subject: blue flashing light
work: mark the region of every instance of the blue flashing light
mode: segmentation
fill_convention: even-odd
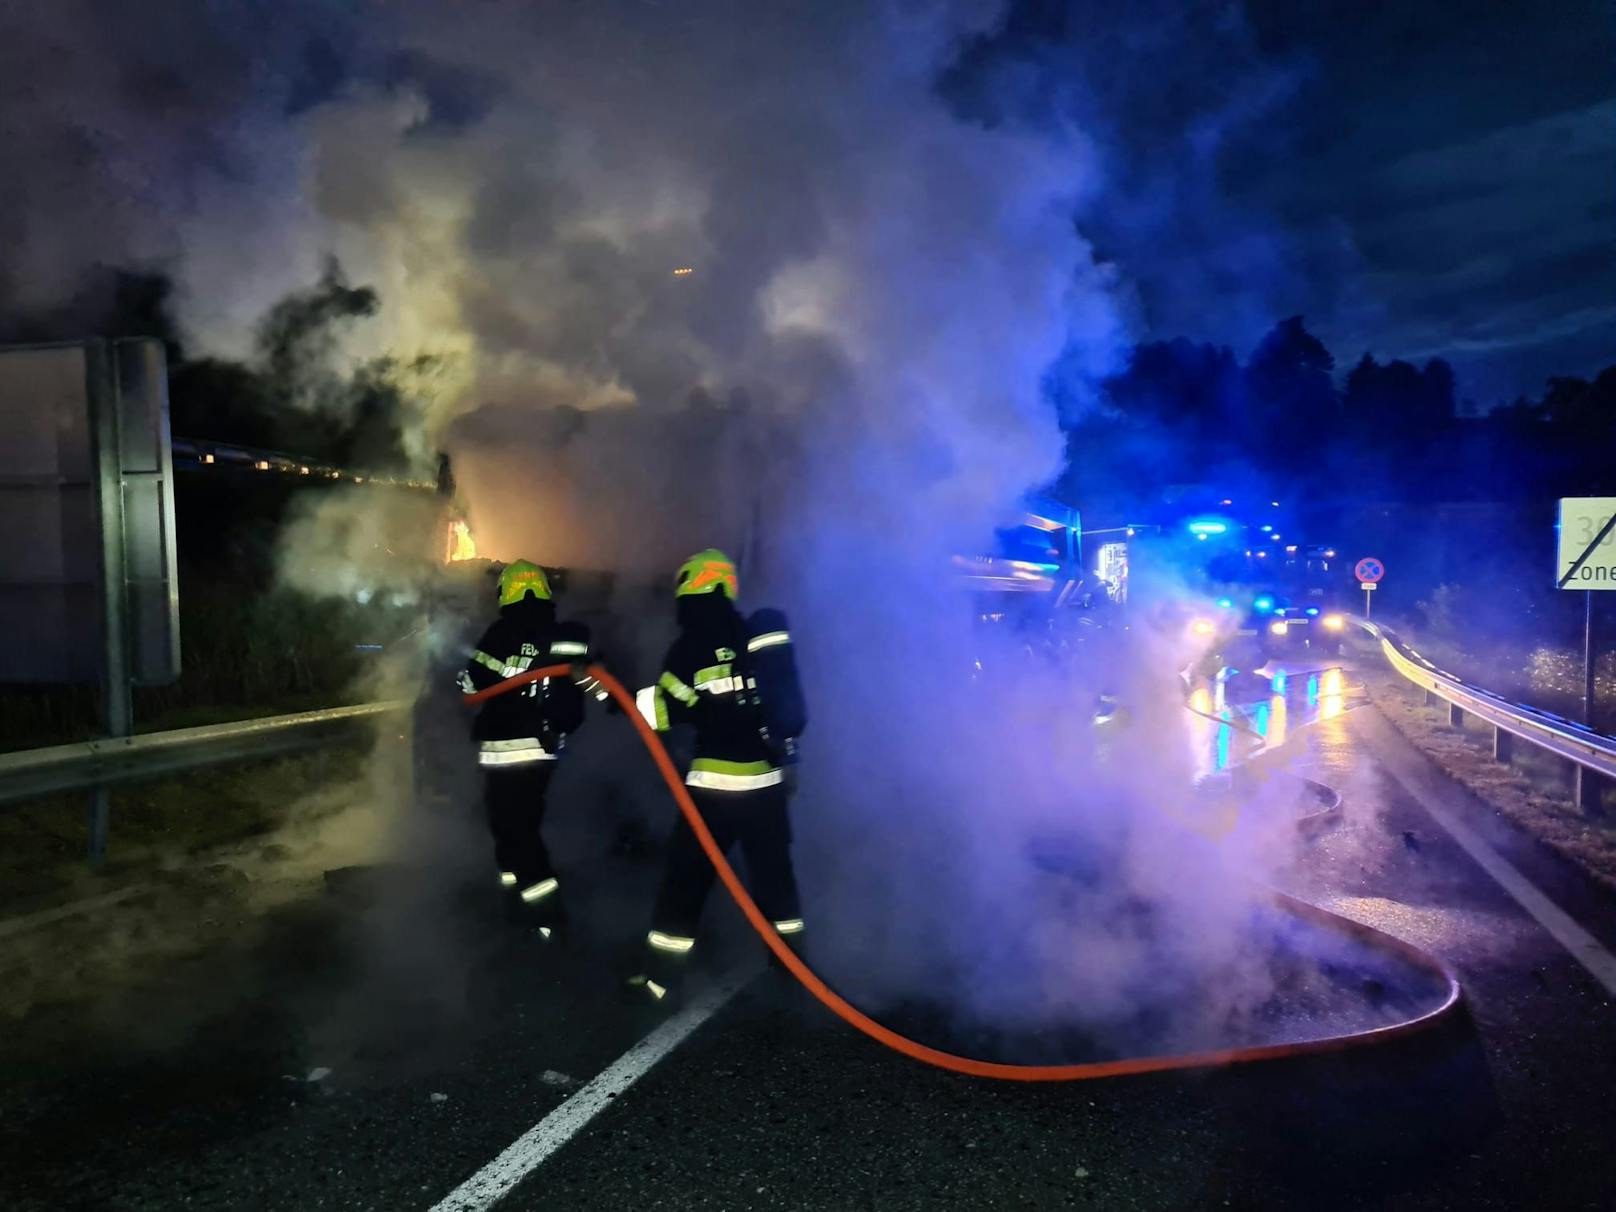
[[[1189,532],[1202,536],[1209,535],[1220,535],[1227,532],[1228,527],[1225,522],[1216,520],[1199,520],[1188,523]]]
[[[1253,606],[1256,612],[1265,614],[1271,612],[1275,606],[1275,600],[1272,596],[1264,594],[1257,597],[1254,601]]]
[[[1227,609],[1232,608],[1233,602],[1231,598],[1227,597],[1224,597],[1217,600],[1217,605],[1221,608]]]
[[[1284,672],[1279,672],[1273,677],[1272,684],[1273,693],[1277,695],[1284,695],[1288,682],[1288,675]]]
[[[1272,525],[1268,524],[1263,524],[1259,529],[1264,533],[1270,533],[1273,529]]]
[[[1318,607],[1308,607],[1305,612],[1309,617],[1319,615],[1320,611]]]

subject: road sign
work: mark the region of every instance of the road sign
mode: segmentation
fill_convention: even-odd
[[[1596,646],[1592,590],[1616,590],[1616,497],[1596,498],[1561,498],[1559,504],[1556,580],[1558,588],[1585,591],[1583,722],[1591,725],[1595,694]],[[1585,773],[1578,766],[1575,799],[1580,807],[1586,794]]]
[[[1364,602],[1365,618],[1371,615],[1371,592],[1377,588],[1377,583],[1385,576],[1385,566],[1380,559],[1373,557],[1364,557],[1357,562],[1354,568],[1354,572],[1365,595]]]
[[[165,356],[162,343],[143,339],[0,348],[0,513],[9,541],[0,546],[0,633],[8,637],[0,656],[0,682],[94,683],[108,659],[127,660],[135,684],[168,685],[179,676],[177,567]]]
[[[1556,579],[1559,589],[1616,591],[1616,497],[1593,498],[1564,498],[1559,501],[1559,514]]]

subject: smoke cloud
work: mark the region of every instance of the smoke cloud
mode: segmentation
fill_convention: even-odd
[[[1030,659],[1020,638],[981,634],[971,602],[946,574],[951,554],[986,550],[1021,498],[1062,471],[1064,440],[1041,380],[1058,356],[1070,392],[1116,368],[1128,335],[1129,288],[1086,242],[1075,217],[1106,203],[1102,159],[1084,131],[1051,119],[1036,129],[963,117],[938,86],[972,40],[998,29],[998,3],[647,2],[322,5],[312,0],[251,14],[156,22],[83,3],[4,18],[0,75],[39,172],[0,174],[0,218],[24,225],[0,289],[10,299],[41,299],[76,263],[150,261],[175,275],[187,333],[205,350],[243,350],[273,302],[317,279],[330,255],[381,299],[377,316],[344,332],[331,358],[438,356],[455,368],[408,439],[417,458],[447,447],[484,554],[659,578],[690,551],[718,542],[744,554],[743,596],[790,613],[814,715],[796,820],[808,908],[831,976],[877,1002],[927,992],[991,1020],[1113,1016],[1144,995],[1161,954],[1144,948],[1130,904],[1158,905],[1151,934],[1210,969],[1245,946],[1237,872],[1263,861],[1270,838],[1217,846],[1158,812],[1187,800],[1192,761],[1166,653],[1171,638],[1143,627],[1119,661],[1141,726],[1104,753],[1090,724],[1092,689]],[[354,593],[353,552],[382,546],[383,525],[332,513],[376,507],[349,493],[291,535],[288,562],[299,585]],[[79,155],[109,184],[42,225]],[[30,92],[24,65],[41,53],[60,67],[60,87]]]

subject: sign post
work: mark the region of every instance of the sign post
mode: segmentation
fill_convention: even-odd
[[[1377,588],[1378,582],[1385,576],[1385,567],[1382,561],[1374,557],[1365,557],[1357,562],[1354,571],[1365,597],[1364,614],[1366,618],[1371,616],[1372,593]]]
[[[1593,708],[1596,691],[1595,677],[1596,669],[1596,659],[1594,637],[1593,593],[1585,590],[1584,650],[1583,722],[1591,727],[1593,723]]]
[[[1592,727],[1596,688],[1596,661],[1593,592],[1616,590],[1616,497],[1560,498],[1559,507],[1556,580],[1558,588],[1584,591],[1584,669],[1582,714],[1584,723]],[[1580,808],[1595,806],[1586,770],[1579,766],[1575,769],[1575,801]]]
[[[158,341],[93,339],[79,342],[0,348],[0,515],[10,540],[0,550],[0,682],[100,686],[105,736],[118,739],[133,732],[131,685],[168,685],[180,676],[176,540],[165,354]],[[103,787],[96,791],[88,821],[88,853],[93,865],[105,852],[110,802]]]
[[[124,479],[121,466],[122,428],[117,401],[117,372],[108,342],[92,339],[85,347],[92,457],[96,468],[95,510],[100,530],[100,582],[102,649],[101,683],[103,726],[108,738],[127,737],[133,733],[132,677],[129,626],[129,608]],[[87,820],[88,860],[95,867],[104,860],[110,826],[110,790],[103,785],[94,790]]]

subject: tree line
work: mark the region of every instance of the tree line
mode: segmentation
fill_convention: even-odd
[[[1315,500],[1521,500],[1608,493],[1616,482],[1616,365],[1592,378],[1551,377],[1540,395],[1485,409],[1460,408],[1453,368],[1440,357],[1419,364],[1365,354],[1343,374],[1333,354],[1298,315],[1278,322],[1242,361],[1229,347],[1180,338],[1141,343],[1095,393],[1058,362],[1046,376],[1045,388],[1063,415],[1070,466],[1056,490],[1073,501],[1146,502],[1170,484],[1250,484]],[[58,314],[0,319],[0,343],[71,338],[91,333],[162,338],[169,345],[171,417],[175,434],[280,449],[332,463],[385,470],[405,464],[401,435],[445,368],[438,358],[378,358],[337,374],[328,356],[344,328],[374,315],[380,302],[372,288],[351,285],[333,261],[319,282],[278,302],[259,322],[253,356],[242,360],[186,357],[170,308],[170,283],[162,274],[108,269]]]
[[[1142,500],[1169,484],[1261,484],[1275,492],[1300,493],[1313,500],[1520,500],[1609,492],[1616,483],[1616,365],[1590,378],[1554,377],[1536,399],[1523,398],[1483,411],[1459,407],[1454,369],[1440,357],[1418,365],[1398,358],[1383,362],[1367,352],[1343,375],[1325,343],[1307,329],[1301,316],[1276,323],[1243,361],[1231,349],[1181,338],[1145,343],[1134,349],[1123,370],[1100,384],[1096,400],[1063,383],[1059,365],[1050,374],[1050,389],[1064,413],[1071,465],[1061,487],[1075,499]]]
[[[160,272],[104,269],[89,276],[76,296],[57,309],[23,315],[0,315],[0,345],[78,339],[93,335],[157,338],[168,348],[170,427],[175,435],[282,451],[313,460],[381,472],[405,470],[408,461],[402,434],[433,389],[443,367],[441,359],[376,357],[347,366],[331,356],[348,329],[376,314],[381,300],[371,287],[350,285],[339,264],[331,259],[316,284],[280,299],[257,322],[250,351],[241,359],[189,355],[173,315],[172,282]]]

